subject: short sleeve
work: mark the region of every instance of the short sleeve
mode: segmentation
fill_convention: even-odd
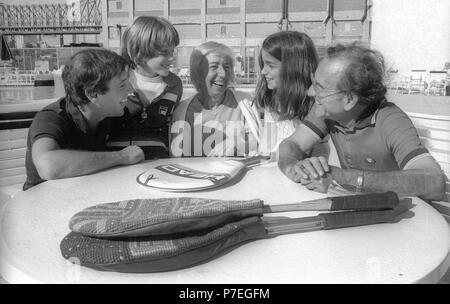
[[[321,139],[325,138],[325,137],[329,132],[329,131],[324,119],[319,117],[315,115],[315,109],[316,105],[314,104],[313,106],[306,117],[303,122],[303,126],[308,128],[312,131]]]
[[[428,151],[421,142],[416,129],[407,115],[403,111],[398,108],[387,107],[382,109],[378,112],[376,123],[380,129],[380,135],[384,140],[388,148],[394,157],[400,168],[404,169],[407,164],[412,161],[420,155],[428,153]]]
[[[63,146],[67,145],[66,140],[68,133],[70,128],[68,124],[61,116],[54,112],[50,111],[42,111],[37,113],[30,127],[29,132],[29,138],[31,146],[38,139],[46,137],[54,139],[59,144]]]

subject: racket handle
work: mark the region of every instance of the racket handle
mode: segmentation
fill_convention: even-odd
[[[375,193],[355,195],[332,197],[329,198],[332,202],[330,210],[356,210],[360,209],[363,210],[390,209],[394,209],[399,203],[399,198],[395,192],[389,191],[390,192],[379,193]]]
[[[393,210],[378,210],[376,211],[349,211],[330,213],[322,213],[318,215],[323,221],[323,229],[332,229],[348,227],[366,225],[380,223],[393,222],[397,213]]]

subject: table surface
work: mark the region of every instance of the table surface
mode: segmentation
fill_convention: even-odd
[[[214,190],[186,193],[175,193],[163,192],[139,185],[136,181],[136,176],[157,164],[166,163],[171,160],[151,161],[131,166],[114,168],[91,175],[46,182],[19,194],[5,204],[1,214],[1,266],[0,271],[4,278],[11,283],[30,283],[35,282],[58,283],[264,283],[437,283],[449,267],[450,233],[448,224],[438,212],[420,199],[412,198],[413,208],[401,215],[399,222],[292,234],[247,243],[220,257],[203,264],[177,271],[142,274],[108,272],[98,271],[70,263],[62,257],[59,245],[64,236],[69,233],[68,223],[72,215],[87,207],[101,203],[137,198],[180,197],[184,196],[225,199],[248,199],[259,198],[272,205],[297,202],[326,197],[324,194],[312,192],[286,178],[278,169],[274,162],[249,169],[240,181]],[[314,216],[319,212],[305,211],[282,214],[292,217]]]

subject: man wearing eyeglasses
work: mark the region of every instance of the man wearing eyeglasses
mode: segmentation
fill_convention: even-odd
[[[329,48],[327,56],[320,63],[315,74],[308,94],[315,98],[315,104],[302,125],[298,127],[294,134],[282,142],[279,147],[279,167],[283,173],[295,182],[299,182],[311,190],[326,192],[333,180],[348,190],[359,192],[371,192],[394,191],[401,195],[418,196],[427,200],[442,200],[445,190],[445,177],[439,165],[421,143],[415,128],[406,114],[394,104],[387,101],[385,96],[387,89],[383,82],[384,70],[384,59],[379,53],[354,43],[347,46],[339,45]],[[341,168],[329,165],[324,157],[307,157],[305,153],[328,134],[333,141],[340,161]]]

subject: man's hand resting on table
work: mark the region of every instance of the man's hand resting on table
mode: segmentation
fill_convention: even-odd
[[[300,183],[310,190],[316,191],[317,192],[326,193],[333,179],[332,178],[330,173],[329,175],[330,169],[328,163],[325,157],[320,156],[318,157],[313,157],[307,158],[298,162],[294,165],[288,170],[288,177],[294,181]]]
[[[328,189],[332,183],[333,180],[331,174],[325,172],[324,176],[317,179],[312,178],[306,179],[300,178],[300,183],[308,189],[311,190],[322,193],[327,193]]]

